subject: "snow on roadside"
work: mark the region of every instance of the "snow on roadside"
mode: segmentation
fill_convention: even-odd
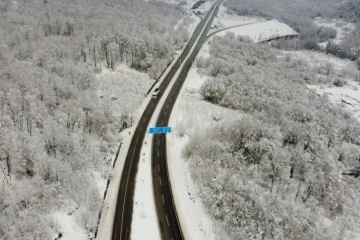
[[[336,105],[341,105],[342,108],[352,113],[355,118],[360,122],[360,83],[352,81],[348,81],[348,85],[341,87],[328,87],[316,85],[308,85],[308,87],[316,92],[321,95],[327,95],[332,103]]]
[[[212,6],[214,2],[213,0],[207,0],[207,1],[200,5],[200,6],[195,10],[200,11],[204,13],[208,11]],[[197,1],[194,2],[194,3],[195,4]],[[192,7],[191,5],[190,9]]]
[[[153,193],[153,189],[151,167],[152,134],[146,132],[144,140],[141,155],[141,159],[139,163],[138,172],[135,182],[136,185],[134,197],[134,205],[131,240],[140,240],[147,239],[150,235],[152,240],[161,239],[158,223]],[[166,98],[162,98],[159,102],[157,107],[154,112],[152,119],[150,121],[149,126],[155,126],[159,113]],[[175,81],[179,73],[179,70],[163,95],[167,95]],[[189,27],[189,31],[193,32],[200,20],[193,22]],[[167,74],[166,72],[163,77]],[[176,62],[176,60],[172,63]]]
[[[140,160],[138,171],[141,175],[137,173],[136,184],[145,184],[138,187],[135,190],[134,201],[138,203],[134,205],[132,235],[133,240],[140,239],[138,240],[148,239],[150,235],[152,240],[160,239],[160,235],[158,234],[157,221],[156,217],[154,216],[155,212],[154,197],[153,198],[151,171],[149,175],[147,168],[151,170],[150,159],[146,160],[146,154],[141,162]],[[114,217],[120,181],[126,157],[135,127],[138,125],[138,121],[152,97],[150,93],[142,102],[140,106],[134,112],[134,126],[126,130],[129,134],[123,134],[122,146],[112,176],[108,190],[108,193],[103,205],[102,215],[99,226],[99,230],[97,238],[99,240],[106,240],[111,238]],[[160,84],[168,73],[178,57],[180,56],[182,51],[180,51],[173,61],[168,67],[157,84]],[[200,21],[193,21],[188,28],[191,35]],[[141,150],[150,157],[149,150],[151,150],[151,145],[147,144],[148,146]],[[144,141],[151,142],[147,133]],[[141,191],[148,188],[147,193]],[[138,181],[140,175],[143,180]],[[151,183],[151,189],[149,186]]]
[[[104,195],[105,189],[106,189],[107,179],[105,179],[100,171],[93,171],[91,174],[91,175],[94,180],[94,181],[96,184],[99,194],[101,198],[102,199]]]
[[[189,35],[190,37],[199,23],[200,23],[201,19],[195,16],[196,15],[191,15],[191,18],[193,21],[189,27],[188,29]]]
[[[230,121],[241,117],[242,115],[238,112],[217,106],[202,100],[199,93],[199,89],[207,77],[200,74],[195,63],[190,70],[184,85],[176,102],[171,116],[169,125],[173,127],[174,132],[167,137],[168,155],[168,167],[174,199],[182,229],[185,239],[196,240],[228,239],[226,234],[221,225],[208,214],[201,201],[199,189],[191,175],[189,164],[182,155],[182,151],[188,142],[190,136],[206,129],[211,126],[226,121]],[[209,45],[207,40],[204,44],[198,56],[205,58],[209,56]]]
[[[141,103],[144,98],[144,95],[150,87],[153,84],[154,80],[150,78],[146,73],[141,73],[122,64],[116,67],[115,71],[112,71],[104,67],[99,74],[96,74],[95,87],[97,90],[98,97],[100,98],[100,102],[106,106],[110,107],[110,110],[113,116],[118,116],[124,113],[130,112],[134,113]],[[134,84],[134,79],[136,79],[136,84]]]
[[[307,50],[302,50],[300,51],[283,51],[281,52],[285,54],[289,54],[294,58],[302,60],[310,64],[311,67],[317,66],[317,67],[326,65],[328,63],[332,64],[335,70],[340,71],[346,70],[353,71],[357,72],[358,70],[356,66],[356,63],[350,60],[346,59],[341,59],[330,54],[327,54],[319,52]]]
[[[287,25],[278,21],[274,19],[275,20],[264,21],[236,27],[219,32],[215,35],[221,36],[225,36],[228,32],[232,32],[239,36],[244,36],[248,37],[254,41],[254,42],[258,42],[265,41],[275,38],[295,35],[298,33]]]

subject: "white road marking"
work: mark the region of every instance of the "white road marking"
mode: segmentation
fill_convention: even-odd
[[[162,194],[162,198],[163,204],[165,201],[164,200],[164,196]]]
[[[160,176],[159,175],[159,179],[160,187],[162,185]]]
[[[159,151],[157,151],[157,154],[159,158]]]

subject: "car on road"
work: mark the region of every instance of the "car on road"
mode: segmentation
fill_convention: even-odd
[[[156,99],[159,93],[159,88],[155,88],[153,92],[152,97],[154,99]]]

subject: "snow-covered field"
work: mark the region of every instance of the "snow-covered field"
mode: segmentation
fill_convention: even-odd
[[[340,105],[345,109],[352,113],[354,117],[360,121],[360,84],[357,82],[352,81],[348,81],[348,85],[347,85],[343,87],[330,87],[314,85],[308,85],[309,88],[314,90],[318,93],[322,95],[327,95],[331,101],[335,104]]]
[[[160,240],[161,236],[159,230],[153,193],[153,188],[151,168],[151,163],[152,137],[148,132],[144,139],[140,162],[139,163],[137,176],[135,186],[136,184],[134,199],[134,206],[132,228],[132,232],[131,239],[136,240],[149,239],[150,235],[152,240]]]
[[[199,1],[200,0],[159,0],[170,4],[173,4],[180,5],[186,9],[191,10],[191,9],[195,3]],[[197,8],[196,10],[199,11],[203,12],[209,10],[214,2],[214,0],[207,0],[207,1]],[[148,0],[143,0],[146,1],[150,1]]]
[[[213,0],[209,0],[199,6],[199,7],[195,10],[200,11],[203,13],[207,12],[210,9],[214,2]],[[194,4],[198,1],[194,1],[192,5],[191,4],[190,7],[191,8],[193,4]]]
[[[290,36],[297,35],[297,32],[287,25],[278,21],[274,19],[267,19],[262,17],[252,16],[241,16],[229,14],[227,10],[224,6],[220,6],[218,14],[214,20],[212,27],[209,31],[208,35],[215,33],[218,36],[225,36],[228,32],[232,32],[239,36],[247,36],[255,42],[260,42],[269,40],[280,37]]]
[[[213,25],[214,25],[219,29],[231,27],[243,24],[247,24],[261,21],[265,20],[264,18],[253,16],[244,16],[232,15],[227,13],[227,9],[224,6],[220,6],[219,11],[217,16],[214,20]]]
[[[54,220],[54,224],[57,226],[58,232],[61,232],[62,236],[61,235],[61,240],[87,240],[88,238],[86,233],[84,229],[78,224],[77,220],[76,213],[70,214],[62,212],[57,212],[53,214],[52,215],[52,216]],[[59,236],[54,236],[55,238]]]
[[[335,29],[337,31],[337,35],[335,39],[334,40],[335,43],[339,43],[343,40],[346,35],[355,29],[355,24],[353,23],[346,22],[340,19],[339,19],[319,18],[315,20],[314,19],[314,23],[319,26],[328,27]]]
[[[204,101],[196,97],[199,87],[204,79],[201,75],[197,73],[197,68],[193,67],[188,76],[180,96],[177,101],[171,116],[170,124],[174,129],[173,135],[167,138],[168,152],[168,163],[174,198],[185,239],[198,240],[204,240],[219,239],[223,240],[227,239],[226,234],[218,223],[208,215],[207,211],[201,202],[199,190],[194,180],[191,175],[189,164],[186,159],[182,154],[182,152],[187,143],[190,135],[195,134],[195,129],[206,131],[210,126],[242,117],[238,112],[223,108]]]
[[[346,59],[341,59],[330,54],[326,54],[321,52],[303,50],[301,51],[283,51],[283,53],[288,54],[289,54],[294,58],[302,60],[310,64],[310,66],[315,67],[323,66],[329,63],[333,66],[336,71],[344,71],[344,70],[356,72],[358,71],[357,66],[356,68],[356,63],[350,60]]]
[[[235,33],[235,35],[248,37],[255,42],[260,42],[269,40],[275,38],[295,35],[298,33],[287,25],[278,21],[274,19],[273,20],[258,22],[241,26],[236,27],[219,32],[215,35],[221,36],[225,36],[229,31]]]
[[[206,79],[198,70],[194,63],[190,71],[174,107],[169,124],[174,130],[173,134],[168,136],[167,140],[168,152],[168,160],[169,174],[171,181],[175,203],[185,239],[198,240],[227,239],[226,235],[219,223],[210,217],[201,202],[200,197],[199,190],[191,175],[189,164],[182,155],[182,152],[187,143],[190,136],[195,133],[194,129],[200,129],[205,130],[212,125],[221,123],[223,121],[230,121],[241,117],[240,113],[214,105],[205,101],[201,100],[199,92],[201,86]],[[209,45],[206,41],[198,55],[205,58],[209,56]]]
[[[349,60],[344,59],[340,59],[334,56],[318,52],[310,51],[284,51],[284,53],[289,54],[296,59],[302,60],[308,63],[313,67],[320,67],[330,63],[334,70],[339,73],[343,73],[345,81],[345,85],[341,87],[337,87],[330,83],[327,83],[319,85],[308,85],[308,89],[309,88],[315,91],[319,94],[323,95],[327,95],[332,103],[340,106],[352,113],[354,117],[360,121],[360,83],[356,81],[352,75],[355,76],[359,73],[354,62]],[[347,73],[354,73],[352,74],[345,74]]]

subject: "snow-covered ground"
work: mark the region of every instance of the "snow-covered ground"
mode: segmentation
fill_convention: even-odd
[[[197,73],[196,66],[190,72],[187,78],[186,83],[177,101],[171,116],[170,124],[174,129],[174,133],[167,138],[169,175],[171,180],[175,203],[185,239],[196,240],[223,240],[228,239],[220,224],[210,217],[203,205],[200,198],[200,192],[191,174],[189,163],[182,154],[184,148],[188,142],[189,136],[195,133],[195,129],[204,131],[213,125],[232,119],[240,118],[242,115],[237,112],[220,107],[204,101],[196,97],[199,87],[205,78]]]
[[[142,160],[139,163],[138,172],[136,180],[136,184],[140,187],[136,187],[134,198],[134,207],[132,229],[132,240],[138,240],[149,239],[150,235],[152,240],[160,239],[160,235],[158,231],[152,186],[150,154],[151,150],[151,139],[148,133],[143,143],[144,147],[141,152],[144,153]],[[115,210],[121,176],[130,142],[135,128],[142,113],[145,109],[151,99],[151,94],[149,94],[142,102],[140,106],[134,112],[134,126],[122,133],[123,144],[119,154],[117,162],[113,172],[107,196],[104,203],[97,239],[102,240],[110,239],[112,231]],[[181,50],[162,76],[158,84],[161,84],[164,78],[170,70],[177,58],[181,54]],[[188,27],[191,34],[195,29],[199,21],[192,21],[194,22]],[[133,73],[142,74],[135,71]],[[107,72],[106,72],[103,74],[112,74]],[[159,106],[156,111],[160,110]]]
[[[147,239],[150,235],[152,240],[161,239],[158,224],[156,213],[152,187],[151,164],[152,134],[146,133],[143,145],[141,158],[136,179],[136,184],[134,200],[135,202],[133,215],[132,232],[132,240],[140,240]],[[175,188],[178,186],[174,183],[175,179],[171,179],[172,189],[173,189],[176,207],[178,212],[182,228],[186,239],[212,239],[210,238],[197,238],[195,233],[200,229],[195,230],[193,229],[195,225],[191,226],[186,225],[189,215],[188,209],[182,200],[184,196],[188,196],[187,192],[179,191]],[[157,107],[149,124],[149,126],[155,126],[159,113],[166,99],[163,97],[159,102]],[[180,72],[178,71],[175,75],[164,94],[165,97],[172,87]],[[197,220],[204,218],[204,214],[200,214],[197,210]],[[177,169],[177,165],[173,168],[169,165],[170,178],[173,169]],[[179,157],[180,153],[175,152],[175,154],[168,157],[173,159],[173,156]],[[180,196],[175,195],[175,192],[180,194]],[[185,217],[180,217],[185,215]]]
[[[354,76],[359,75],[359,71],[356,66],[354,62],[346,59],[340,59],[334,56],[318,52],[310,51],[284,51],[284,53],[289,54],[294,58],[302,60],[306,62],[313,67],[317,67],[326,66],[326,64],[331,64],[331,66],[337,74],[344,75],[345,85],[341,87],[336,87],[331,83],[327,83],[316,85],[308,85],[308,88],[313,90],[322,95],[327,95],[332,103],[340,106],[352,113],[354,117],[360,121],[360,83],[356,81]]]
[[[241,114],[237,112],[217,106],[202,100],[199,93],[200,88],[207,77],[198,72],[198,68],[194,64],[189,73],[172,112],[169,125],[173,127],[174,131],[173,134],[167,137],[169,174],[172,186],[175,203],[185,239],[196,240],[227,239],[226,234],[219,223],[212,219],[202,204],[200,198],[199,190],[191,175],[189,164],[186,159],[182,156],[182,152],[188,141],[190,136],[195,133],[195,129],[205,130],[212,125],[221,123],[223,121],[229,121],[240,118]],[[205,58],[209,57],[209,45],[207,41],[203,46],[198,56]]]
[[[131,239],[134,240],[138,240],[149,239],[150,235],[152,240],[160,240],[161,236],[159,230],[153,193],[153,188],[151,168],[151,153],[152,147],[151,143],[152,141],[151,136],[148,132],[144,139],[140,162],[139,163],[135,186],[134,205]]]
[[[337,31],[337,35],[335,39],[334,40],[335,43],[339,43],[343,40],[346,35],[355,29],[355,24],[344,21],[340,19],[319,18],[318,18],[315,21],[314,19],[314,23],[319,26],[328,27],[335,29]]]
[[[269,40],[275,38],[289,36],[298,34],[297,32],[287,25],[278,21],[274,19],[274,20],[265,21],[257,22],[245,25],[232,28],[219,32],[215,35],[221,36],[225,36],[228,32],[232,32],[239,36],[245,36],[251,38],[255,42],[260,42]]]
[[[211,7],[213,5],[214,1],[213,0],[209,0],[199,6],[197,9],[194,10],[199,11],[203,13],[207,12]],[[189,8],[193,7],[191,6],[197,2],[198,1],[193,1],[193,4],[189,6],[191,7]]]
[[[302,60],[308,63],[312,67],[318,67],[323,66],[329,63],[333,66],[336,71],[343,71],[345,70],[350,71],[357,72],[358,70],[356,66],[356,63],[350,60],[346,59],[341,59],[330,54],[327,54],[320,52],[305,50],[301,50],[303,51],[283,51],[283,53],[288,54],[289,54],[294,58]]]
[[[118,116],[122,113],[131,113],[135,111],[139,106],[144,98],[144,95],[150,87],[153,84],[154,80],[150,78],[147,74],[139,72],[133,69],[131,69],[123,64],[116,67],[115,71],[112,71],[106,68],[103,68],[100,73],[96,75],[96,87],[98,95],[105,107],[110,107],[110,110],[113,116]],[[136,84],[134,84],[134,79],[136,79]]]
[[[270,40],[274,38],[297,35],[297,32],[287,25],[278,21],[274,19],[267,19],[262,17],[254,16],[241,16],[229,14],[225,6],[220,6],[219,11],[216,17],[208,34],[209,35],[214,33],[218,36],[225,36],[228,32],[232,32],[239,36],[246,36],[253,40],[254,42],[258,42]]]
[[[261,21],[265,20],[264,18],[253,16],[241,16],[229,14],[227,12],[227,8],[223,6],[220,6],[219,11],[217,15],[214,20],[213,25],[218,29],[226,28],[244,24],[247,24]],[[215,30],[217,29],[213,29],[211,30]]]
[[[63,212],[57,212],[51,215],[54,220],[53,224],[57,227],[57,231],[61,233],[62,235],[60,239],[63,240],[85,240],[89,239],[85,231],[78,223],[76,215],[77,212],[72,213],[71,215]],[[55,238],[59,236],[54,236]]]

